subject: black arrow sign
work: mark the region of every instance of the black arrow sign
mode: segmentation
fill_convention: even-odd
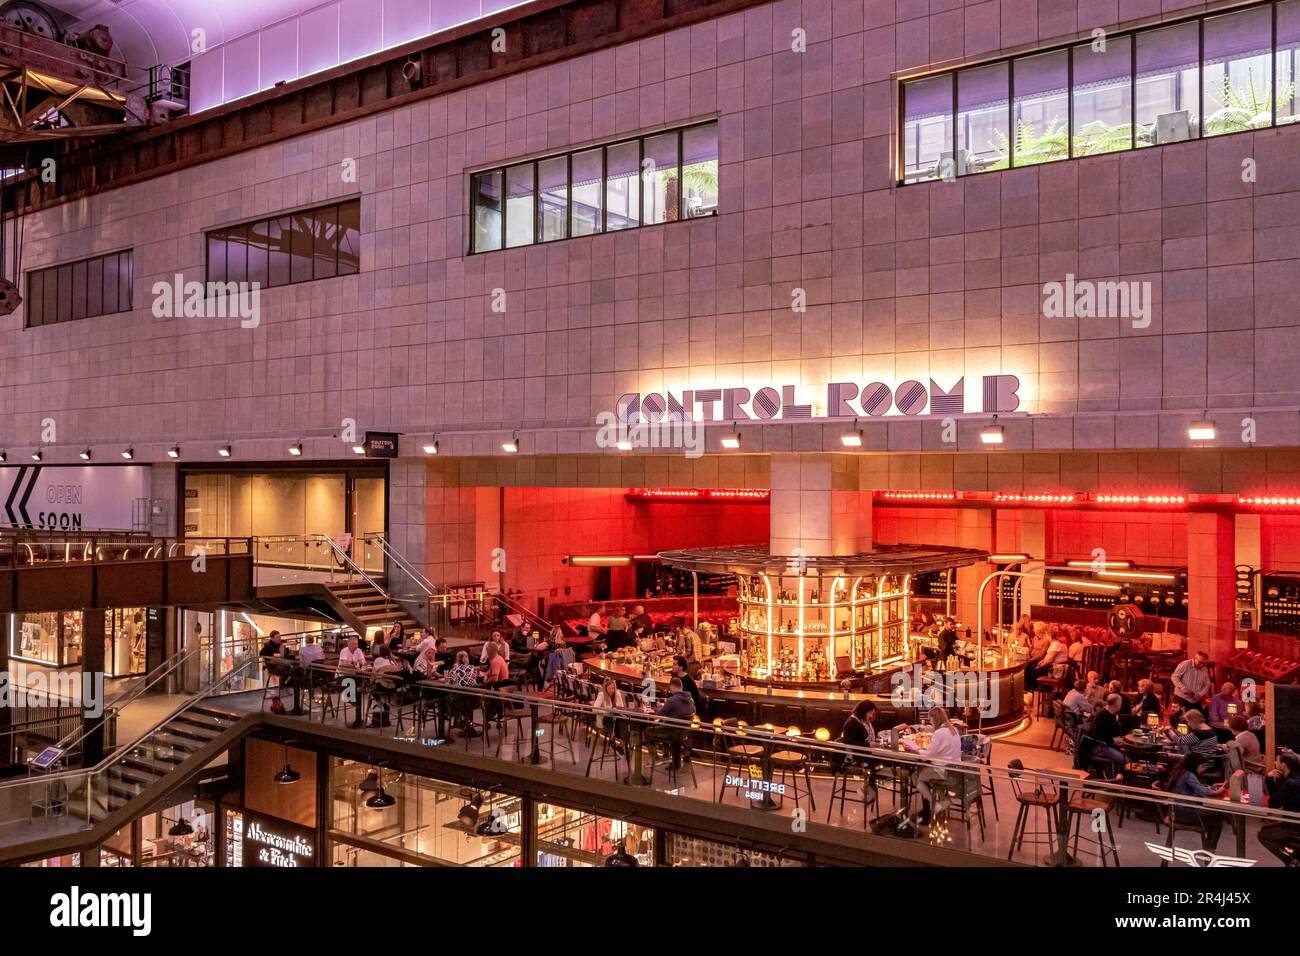
[[[32,520],[27,510],[27,505],[32,493],[34,486],[43,466],[38,465],[31,467],[31,477],[19,503],[19,511],[23,520],[23,527],[28,528],[34,527]]]
[[[19,488],[20,488],[27,472],[27,466],[20,466],[5,503],[5,510],[11,527],[20,527],[18,520],[14,512],[12,507]]]

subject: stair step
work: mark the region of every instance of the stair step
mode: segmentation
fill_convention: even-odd
[[[196,708],[188,710],[174,721],[183,721],[188,725],[211,731],[214,735],[224,732],[234,721],[229,717],[212,712],[204,712]]]
[[[178,750],[183,752],[186,757],[201,747],[201,743],[191,738],[175,733],[168,724],[166,730],[161,730],[150,736],[149,741]]]
[[[109,768],[109,780],[118,779],[131,782],[143,786],[147,786],[157,781],[162,775],[140,768],[123,766],[119,764]]]
[[[183,716],[174,719],[167,724],[167,730],[169,734],[195,741],[200,746],[209,742],[221,734],[221,729],[202,724],[192,723]]]

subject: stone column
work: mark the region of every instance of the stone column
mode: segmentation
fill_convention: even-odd
[[[1048,510],[1024,509],[1021,514],[1020,524],[1021,528],[1020,541],[1016,547],[1007,546],[1006,550],[1022,552],[1041,562],[1048,559],[1052,536],[1052,512]],[[1045,574],[1038,571],[1042,564],[1028,566],[1036,572],[1021,579],[1021,603],[1022,613],[1027,613],[1033,605],[1046,605]],[[999,551],[1004,549],[999,543]]]
[[[1231,516],[1214,513],[1195,513],[1188,514],[1188,590],[1189,594],[1188,645],[1189,653],[1204,649],[1214,661],[1224,661],[1234,648],[1235,636],[1235,524]]]
[[[387,539],[392,547],[411,567],[424,570],[428,560],[426,552],[426,493],[429,465],[424,459],[397,458],[389,461],[388,484],[388,520]],[[386,570],[389,589],[396,596],[419,593],[420,587],[391,562]]]
[[[963,629],[969,626],[974,640],[978,638],[977,628],[979,620],[980,587],[994,567],[983,561],[957,569],[956,616]],[[994,512],[988,509],[958,508],[954,510],[956,518],[956,540],[952,543],[956,546],[994,551]],[[996,580],[989,583],[983,593],[983,620],[985,629],[996,620],[996,603],[997,585]],[[944,543],[928,541],[919,543]]]
[[[144,526],[136,528],[158,537],[169,537],[185,534],[184,497],[178,499],[178,466],[171,461],[154,463],[149,466],[149,499],[146,503],[148,514],[136,518],[144,522]]]
[[[769,552],[775,555],[794,556],[801,550],[806,556],[851,554],[869,550],[871,546],[871,513],[869,492],[859,490],[857,462],[851,455],[815,454],[773,455],[771,461],[770,535]]]

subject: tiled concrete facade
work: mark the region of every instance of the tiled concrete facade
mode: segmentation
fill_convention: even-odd
[[[596,453],[594,416],[625,392],[722,384],[902,380],[999,372],[1019,375],[1028,417],[1004,417],[1008,451],[1185,448],[1187,423],[1207,410],[1220,421],[1219,446],[1241,447],[1239,418],[1255,417],[1259,446],[1300,444],[1297,316],[1300,128],[1259,132],[904,188],[894,186],[896,74],[1086,36],[1093,29],[1203,9],[1169,0],[984,0],[788,0],[414,104],[36,214],[26,222],[25,269],[133,245],[135,312],[24,331],[22,311],[5,319],[0,365],[0,439],[8,448],[37,444],[42,417],[58,419],[60,442],[46,461],[72,460],[83,444],[133,441],[140,459],[161,461],[170,442],[183,442],[186,460],[216,459],[216,446],[233,440],[238,458],[281,460],[287,440],[307,439],[306,458],[344,458],[351,453],[335,436],[346,417],[364,427],[439,434],[442,454],[498,455],[502,433],[520,427],[523,455]],[[467,169],[716,115],[722,119],[720,217],[467,257]],[[264,291],[258,329],[219,319],[152,317],[152,283],[177,273],[202,279],[203,229],[357,193],[363,198],[362,274]],[[1043,319],[1040,284],[1069,274],[1154,282],[1152,326],[1137,330],[1112,320]],[[747,428],[745,451],[835,450],[843,423]],[[948,451],[937,422],[864,421],[866,450]],[[961,423],[958,448],[977,448],[981,419]],[[807,312],[789,311],[792,288],[807,290]],[[506,312],[490,311],[492,289],[506,289]],[[1242,183],[1241,163],[1257,160],[1257,182]],[[791,51],[793,30],[806,30],[807,52]],[[347,159],[357,160],[358,182],[343,181]]]

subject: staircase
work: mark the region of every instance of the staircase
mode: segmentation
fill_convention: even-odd
[[[194,704],[171,718],[118,756],[106,769],[87,778],[88,795],[84,789],[69,801],[68,812],[93,824],[109,816],[167,777],[169,786],[179,783],[172,775],[194,755],[216,741],[239,721],[242,715],[229,713],[205,704]]]
[[[407,633],[420,626],[403,607],[377,586],[369,581],[361,580],[328,586],[335,607],[348,625],[359,634],[368,634],[372,628],[380,627],[386,630],[399,621]]]

